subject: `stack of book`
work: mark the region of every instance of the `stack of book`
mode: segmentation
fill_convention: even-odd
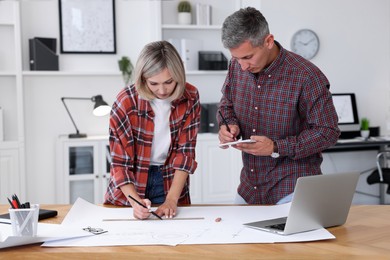
[[[211,5],[207,4],[196,3],[196,24],[199,25],[211,25]]]

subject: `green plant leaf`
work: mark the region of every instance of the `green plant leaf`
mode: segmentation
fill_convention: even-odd
[[[130,81],[132,74],[133,70],[133,66],[129,58],[125,56],[123,56],[118,62],[119,68],[122,73],[122,76],[125,83],[127,85]]]

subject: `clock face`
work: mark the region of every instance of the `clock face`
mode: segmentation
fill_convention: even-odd
[[[319,49],[319,39],[315,32],[311,30],[307,29],[303,29],[298,31],[293,35],[291,43],[291,50],[295,53],[309,60],[313,58],[317,53]]]

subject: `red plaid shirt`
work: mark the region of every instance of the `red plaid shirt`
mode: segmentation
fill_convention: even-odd
[[[130,206],[129,202],[119,188],[124,185],[129,183],[134,184],[136,190],[141,198],[145,198],[145,193],[148,176],[148,170],[150,165],[152,142],[154,130],[154,113],[149,102],[139,97],[134,84],[122,90],[118,95],[117,99],[112,108],[110,119],[109,138],[111,155],[112,159],[111,166],[111,177],[105,197],[105,204],[123,205]],[[172,102],[170,120],[171,144],[168,153],[167,159],[162,170],[165,194],[167,194],[173,181],[175,170],[180,170],[185,171],[191,174],[196,170],[197,164],[195,160],[195,149],[198,130],[200,123],[200,110],[199,95],[197,89],[187,82],[185,92],[181,98]],[[190,204],[189,187],[189,182],[188,178],[178,202],[180,204]]]
[[[246,71],[242,71],[237,61],[233,59],[229,66],[229,71],[222,90],[223,95],[219,108],[229,124],[235,124],[239,125],[243,139],[248,139],[251,135],[266,136],[277,142],[280,157],[276,159],[266,156],[256,156],[245,153],[242,154],[243,162],[238,192],[249,204],[275,204],[282,198],[293,192],[297,178],[301,176],[321,174],[322,151],[336,143],[340,132],[338,128],[338,119],[329,90],[329,82],[323,73],[313,64],[299,56],[284,49],[278,42],[280,52],[276,60],[268,67],[256,75]],[[219,124],[223,123],[218,115]]]

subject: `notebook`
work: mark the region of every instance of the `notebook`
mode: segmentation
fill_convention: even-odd
[[[295,188],[294,193],[289,212],[287,217],[254,222],[244,224],[245,226],[284,235],[308,231],[321,228],[343,225],[346,221],[360,174],[357,172],[352,173],[340,173],[302,177],[298,178]]]

